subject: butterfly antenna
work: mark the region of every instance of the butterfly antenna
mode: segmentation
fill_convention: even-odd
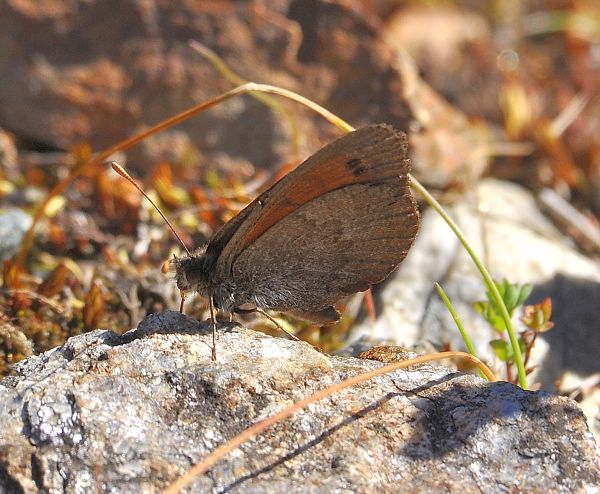
[[[184,248],[188,255],[191,255],[191,253],[171,223],[164,214],[161,210],[142,188],[138,185],[132,177],[116,162],[112,162],[111,165],[114,171],[127,180],[146,198],[157,211],[161,216],[174,235],[181,245]]]

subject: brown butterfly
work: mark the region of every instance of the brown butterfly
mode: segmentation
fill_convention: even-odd
[[[345,296],[364,290],[386,278],[405,257],[417,234],[419,217],[415,201],[410,191],[408,174],[410,165],[407,155],[407,136],[387,125],[372,125],[352,132],[324,147],[260,195],[215,234],[206,247],[187,256],[173,259],[177,286],[181,291],[191,290],[207,297],[210,303],[213,332],[216,325],[214,307],[230,313],[248,304],[258,308],[285,312],[302,319],[321,324],[333,323],[341,317],[333,304]]]

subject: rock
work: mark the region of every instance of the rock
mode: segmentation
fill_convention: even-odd
[[[8,259],[16,253],[20,245],[22,239],[25,233],[30,227],[32,223],[32,218],[26,213],[19,209],[12,209],[0,215],[0,260]]]
[[[122,336],[101,330],[69,339],[64,346],[18,363],[14,376],[0,380],[0,492],[155,492],[159,492],[210,452],[247,427],[310,394],[346,378],[382,366],[381,362],[326,356],[304,343],[271,337],[231,325],[218,330],[218,361],[212,362],[208,326],[174,311],[148,316],[137,329]],[[313,405],[247,442],[193,483],[192,492],[456,492],[490,492],[593,492],[600,482],[600,460],[582,414],[575,402],[543,392],[526,392],[508,383],[491,383],[438,366],[426,366],[398,371],[348,389]]]
[[[2,3],[0,52],[0,123],[26,139],[64,149],[86,140],[97,150],[113,144],[139,130],[232,88],[210,63],[189,47],[188,40],[196,40],[210,47],[244,78],[297,90],[358,126],[378,120],[407,129],[411,114],[401,96],[402,79],[392,66],[394,52],[378,37],[379,29],[367,20],[360,6],[322,0],[269,2],[267,8],[250,2],[213,2],[206,6],[181,0],[169,2],[125,0],[115,3],[57,0],[50,6],[26,0]],[[201,151],[205,163],[222,159],[221,153],[246,159],[265,169],[295,159],[290,156],[289,127],[284,118],[248,96],[228,101],[178,126]],[[301,155],[331,138],[331,129],[321,118],[301,106],[279,99],[292,113],[299,128]],[[155,146],[149,144],[137,159],[138,170],[148,170],[145,162]],[[130,165],[137,165],[133,155]]]

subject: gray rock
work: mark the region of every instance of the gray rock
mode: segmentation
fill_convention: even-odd
[[[0,215],[0,260],[4,260],[13,256],[17,251],[20,245],[25,232],[28,230],[32,222],[32,218],[26,213],[19,209],[12,209]]]
[[[0,492],[158,492],[215,448],[259,420],[308,395],[348,377],[381,366],[379,362],[350,358],[328,357],[304,343],[274,338],[231,325],[218,331],[218,361],[212,362],[208,326],[173,311],[147,317],[136,330],[119,336],[109,331],[97,331],[72,338],[63,346],[17,364],[16,375],[0,380]],[[491,383],[438,366],[420,366],[413,370],[398,371],[341,392],[302,411],[245,444],[196,480],[190,492],[472,492],[594,492],[600,482],[600,458],[582,413],[574,402],[542,392],[526,392],[508,383]]]

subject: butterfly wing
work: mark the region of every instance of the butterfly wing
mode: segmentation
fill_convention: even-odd
[[[344,296],[365,289],[386,277],[405,256],[415,237],[418,227],[418,215],[415,202],[409,190],[406,135],[386,125],[376,125],[360,129],[341,138],[326,146],[261,195],[234,219],[235,225],[211,241],[221,249],[216,262],[215,283],[233,279],[236,301],[253,303],[260,307],[299,312],[322,311]]]

